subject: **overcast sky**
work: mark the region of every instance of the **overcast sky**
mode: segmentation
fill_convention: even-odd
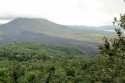
[[[8,22],[7,21],[9,18],[10,20],[17,17],[23,17],[40,18],[45,18],[57,23],[61,24],[70,25],[80,25],[93,26],[108,25],[112,25],[113,18],[119,16],[120,13],[124,13],[125,11],[125,5],[124,0],[0,0],[0,23]]]

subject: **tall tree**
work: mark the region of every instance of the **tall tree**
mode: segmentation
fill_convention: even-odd
[[[117,37],[110,39],[106,37],[103,38],[104,42],[104,44],[103,45],[99,45],[98,47],[100,51],[100,55],[101,55],[100,59],[103,59],[98,61],[102,61],[99,63],[104,66],[100,68],[102,69],[101,70],[105,77],[105,79],[107,74],[107,79],[105,80],[109,81],[110,78],[110,82],[114,82],[118,83],[125,82],[125,64],[124,66],[125,62],[125,36],[124,31],[115,28],[115,32],[117,33]],[[125,14],[120,14],[120,19],[117,19],[115,16],[113,23],[114,24],[118,25],[119,26],[125,30]]]

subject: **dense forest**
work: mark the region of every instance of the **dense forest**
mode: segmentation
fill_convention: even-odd
[[[124,57],[114,56],[111,57],[113,50],[109,50],[107,47],[108,42],[107,38],[104,39],[106,43],[104,46],[99,46],[100,52],[103,55],[99,55],[94,58],[89,57],[85,52],[75,47],[66,46],[62,46],[46,45],[34,42],[14,42],[9,44],[5,44],[0,46],[0,83],[112,83],[110,82],[117,83],[124,83],[125,81],[125,73],[124,67],[125,69],[124,62],[125,64]],[[123,50],[119,48],[118,48],[117,50]]]
[[[78,82],[89,81],[90,77],[89,74],[91,70],[91,69],[96,68],[91,64],[95,64],[91,59],[91,62],[87,62],[90,60],[88,60],[89,58],[85,52],[75,47],[68,47],[56,46],[44,45],[39,43],[31,42],[15,42],[13,43],[7,44],[0,46],[0,82],[7,83],[47,83],[52,82],[57,83],[62,82],[64,83],[69,82],[73,82],[77,83]]]

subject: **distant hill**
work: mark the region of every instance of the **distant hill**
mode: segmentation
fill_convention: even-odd
[[[82,29],[97,30],[103,31],[110,30],[114,30],[116,28],[123,29],[118,26],[113,25],[107,26],[108,25],[104,26],[96,26],[98,27],[94,26],[83,26],[81,25],[77,26],[79,25],[70,26],[73,28]]]

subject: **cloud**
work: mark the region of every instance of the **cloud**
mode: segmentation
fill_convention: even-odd
[[[6,17],[0,17],[0,20],[9,20],[17,18],[15,17],[10,16]]]
[[[124,4],[123,0],[1,0],[0,7],[0,11],[1,11],[0,15],[0,19],[13,19],[17,17],[24,17],[45,18],[60,24],[72,25],[74,24],[81,25],[96,26],[103,25],[107,25],[112,24],[113,18],[115,16],[119,16],[119,14],[124,12],[125,6],[125,2]]]

